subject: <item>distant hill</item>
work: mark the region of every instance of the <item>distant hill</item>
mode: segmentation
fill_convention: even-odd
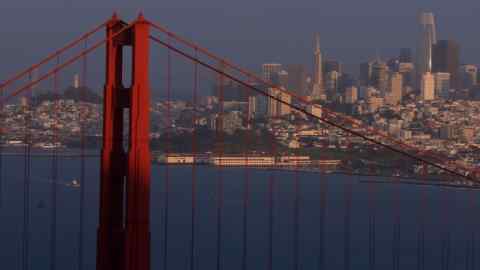
[[[90,89],[85,87],[73,88],[75,87],[70,87],[66,89],[61,93],[57,94],[50,91],[44,92],[33,97],[32,102],[34,106],[38,105],[45,101],[51,101],[59,99],[70,99],[76,101],[81,101],[98,104],[102,103],[102,97]]]

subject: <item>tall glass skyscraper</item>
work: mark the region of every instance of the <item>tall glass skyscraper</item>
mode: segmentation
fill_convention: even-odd
[[[420,27],[418,45],[416,54],[417,54],[416,68],[417,72],[417,79],[422,77],[422,75],[428,72],[432,72],[432,47],[437,43],[436,32],[434,14],[430,12],[421,12],[419,15],[419,21]]]

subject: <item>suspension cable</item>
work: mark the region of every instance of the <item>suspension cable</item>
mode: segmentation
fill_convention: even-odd
[[[54,59],[62,54],[68,50],[76,46],[89,37],[93,35],[103,28],[107,25],[108,21],[105,21],[88,32],[84,34],[78,38],[69,43],[65,46],[52,53],[37,63],[22,71],[16,74],[9,79],[4,82],[0,85],[0,91],[4,91],[10,85],[19,79],[31,73],[36,70],[41,66]]]
[[[21,87],[17,88],[4,98],[3,97],[3,102],[6,103],[11,99],[17,96],[23,92],[32,89],[32,87],[36,85],[74,63],[86,55],[90,53],[98,48],[107,42],[107,41],[112,40],[129,29],[133,26],[134,22],[127,25],[109,37],[97,42],[87,49],[83,50],[70,58],[61,64],[50,70],[46,73],[38,78]]]

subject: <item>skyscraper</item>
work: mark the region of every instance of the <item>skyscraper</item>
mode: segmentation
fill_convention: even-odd
[[[223,80],[222,89],[223,89],[222,93],[222,97],[223,101],[238,101],[247,102],[249,92],[244,90],[243,86],[242,86],[235,82],[229,79],[225,79]],[[211,91],[211,95],[217,97],[220,101],[219,83],[218,85],[218,81],[216,84],[212,85]]]
[[[276,98],[277,99],[268,98],[267,109],[268,118],[269,117],[280,117],[291,113],[291,108],[287,105],[283,103],[284,102],[290,105],[291,101],[291,96],[277,89],[271,88],[269,88],[268,91],[269,95],[270,95]],[[283,102],[279,102],[278,100],[284,101]]]
[[[281,71],[282,69],[282,65],[278,63],[266,63],[262,65],[262,74],[263,78],[265,81],[272,82],[273,76],[275,74]]]
[[[450,73],[451,78],[450,79],[452,88],[457,88],[458,86],[459,55],[460,51],[459,45],[455,41],[451,40],[440,40],[433,46],[432,51],[432,71],[435,73]]]
[[[433,13],[429,12],[422,12],[419,16],[419,24],[420,24],[418,45],[416,54],[417,54],[416,68],[417,72],[417,79],[421,80],[424,73],[432,71],[432,47],[437,43],[436,34],[435,21]]]
[[[399,62],[402,63],[411,63],[413,61],[412,56],[412,50],[409,48],[402,48],[401,50],[400,48]]]
[[[307,78],[306,71],[304,66],[300,64],[289,64],[291,65],[287,65],[288,79],[288,90],[293,91],[299,95],[303,96],[307,95],[306,90],[306,84]]]
[[[382,92],[386,90],[388,82],[388,66],[383,61],[377,60],[373,63],[372,68],[371,82],[372,86],[373,86],[377,88],[377,90],[382,91]]]
[[[344,91],[347,87],[356,86],[358,83],[355,77],[352,75],[348,73],[342,73],[341,75],[340,73],[339,88],[340,91]]]
[[[435,78],[435,96],[440,97],[447,98],[449,97],[450,83],[451,85],[450,79],[451,77],[449,73],[436,73],[434,74]]]
[[[420,86],[421,92],[421,99],[425,101],[427,101],[435,99],[435,82],[434,77],[431,72],[427,72],[422,75]]]
[[[404,62],[406,63],[401,62],[399,65],[398,70],[398,72],[402,74],[403,78],[403,85],[413,87],[415,74],[414,70],[414,66],[413,63]]]
[[[403,80],[403,75],[397,72],[394,72],[389,75],[387,91],[385,94],[385,102],[388,104],[392,105],[396,105],[401,102],[402,98]]]
[[[345,90],[345,103],[349,104],[353,104],[357,101],[358,97],[358,91],[357,87],[353,86],[349,87],[348,86]]]
[[[332,101],[336,100],[339,90],[339,84],[340,74],[336,71],[332,71],[326,74],[325,87],[326,85],[326,94],[328,99]]]
[[[289,75],[287,71],[283,70],[273,74],[271,77],[272,78],[272,82],[276,85],[282,87],[286,89],[288,88],[288,77]]]
[[[460,88],[465,89],[471,89],[472,87],[477,85],[478,68],[474,65],[463,65],[460,67],[459,74],[459,82]]]
[[[335,60],[325,60],[324,63],[323,69],[324,73],[329,73],[327,72],[335,71],[339,73],[342,73],[342,65],[339,61]]]
[[[373,66],[373,62],[371,61],[363,63],[360,64],[360,85],[365,86],[370,86],[371,84],[372,72]]]
[[[322,56],[320,48],[320,41],[318,33],[315,40],[316,42],[314,54],[314,62],[313,87],[311,95],[312,99],[316,100],[317,99],[321,99],[322,95],[324,95],[323,74],[322,66],[323,64],[322,60]]]

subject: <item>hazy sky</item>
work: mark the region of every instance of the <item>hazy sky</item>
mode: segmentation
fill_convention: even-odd
[[[382,56],[395,55],[399,47],[415,47],[417,25],[416,16],[419,10],[428,9],[436,14],[438,39],[455,39],[462,44],[462,62],[480,63],[480,37],[477,32],[480,25],[480,1],[476,0],[404,0],[400,1],[380,0],[293,1],[275,0],[246,0],[240,1],[218,0],[82,0],[72,1],[50,0],[1,0],[0,9],[0,57],[1,61],[0,74],[2,79],[16,70],[36,61],[42,56],[99,22],[108,18],[115,9],[127,20],[135,17],[138,11],[142,9],[150,20],[157,21],[177,32],[244,66],[258,70],[261,62],[274,61],[285,63],[303,63],[311,67],[312,40],[314,32],[320,32],[322,49],[327,58],[335,58],[345,63],[348,71],[357,73],[357,64],[374,56],[377,49]]]

